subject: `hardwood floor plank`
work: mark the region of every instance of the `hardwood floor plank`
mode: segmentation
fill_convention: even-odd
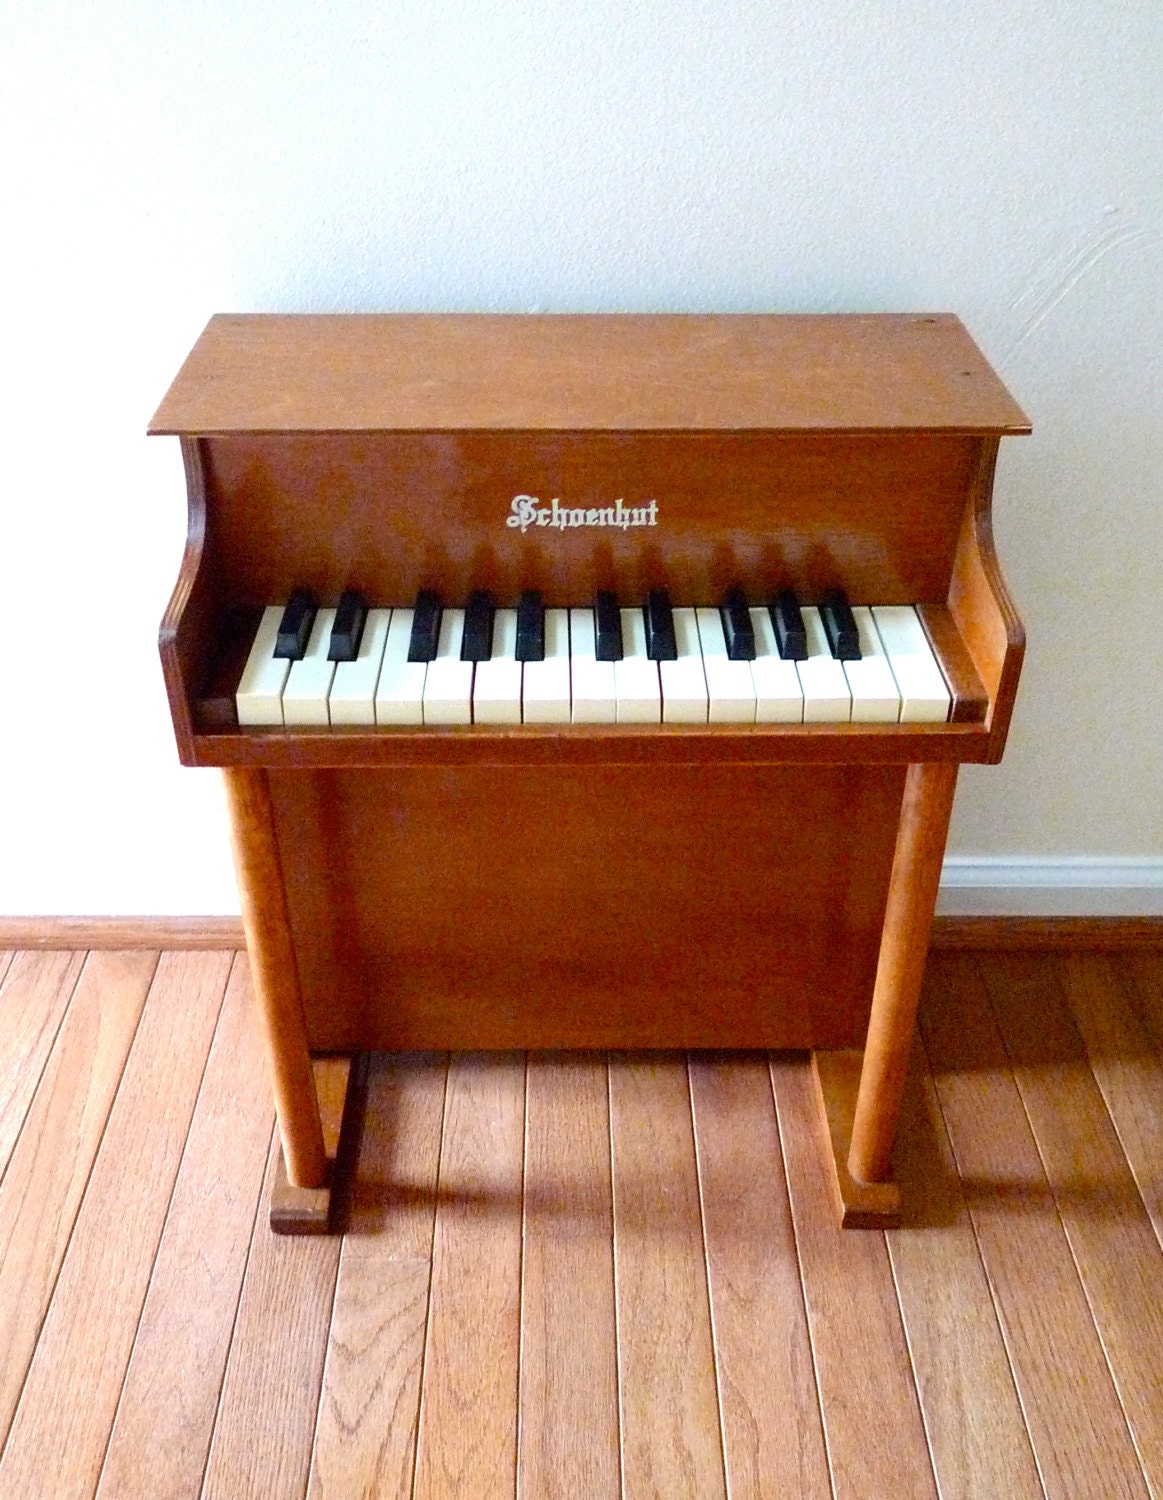
[[[522,1055],[477,1054],[457,1056],[450,1066],[446,1099],[414,1491],[417,1500],[444,1500],[450,1496],[512,1496],[516,1481],[525,1067]]]
[[[266,1211],[282,1147],[276,1130],[271,1140],[202,1491],[207,1500],[279,1500],[303,1496],[307,1483],[341,1244],[339,1236],[289,1236],[272,1233]]]
[[[1148,1493],[1070,1249],[990,1007],[977,957],[954,953],[932,955],[921,1009],[922,1031],[957,1166],[970,1209],[1043,1483],[1050,1500],[1106,1500]]]
[[[691,1057],[689,1071],[729,1500],[762,1500],[766,1496],[830,1497],[831,1491],[803,1293],[769,1070],[763,1057]]]
[[[1062,954],[1057,965],[1062,989],[1084,1043],[1087,1056],[1161,1246],[1163,1242],[1163,1156],[1158,1145],[1163,1139],[1163,1046],[1152,1033],[1149,1015],[1145,1017],[1135,973],[1116,957],[1103,954]]]
[[[772,1054],[771,1069],[833,1485],[837,1500],[891,1495],[896,1500],[935,1500],[937,1494],[884,1236],[880,1230],[840,1231],[824,1168],[825,1153],[808,1059],[793,1055]]]
[[[922,1044],[915,1036],[893,1167],[902,1193],[902,1226],[886,1236],[933,1465],[942,1500],[974,1500],[983,1496],[1005,1496],[1007,1500],[1035,1500],[1043,1491],[980,1254]]]
[[[446,1056],[377,1056],[371,1060],[363,1131],[349,1229],[343,1241],[323,1379],[308,1493],[312,1500],[348,1500],[352,1496],[407,1497],[411,1495],[429,1290],[436,1196],[448,1062]]]
[[[142,952],[90,954],[57,1035],[0,1190],[0,1349],[0,1449],[7,1436],[122,1073],[159,956]]]
[[[683,1056],[615,1056],[609,1062],[619,1378],[623,1489],[627,1496],[703,1500],[726,1492],[688,1077]]]
[[[78,980],[86,955],[82,952],[18,953],[14,956],[0,986],[0,1180],[5,1173],[29,1107],[69,1001]]]
[[[1149,1037],[1154,1051],[1163,1054],[1163,953],[1156,949],[1121,953],[1118,960],[1120,972],[1130,991],[1133,1003],[1143,1031]]]
[[[227,979],[231,954],[162,955],[108,1120],[0,1464],[0,1497],[59,1499],[93,1495]]]
[[[98,1496],[197,1496],[209,1447],[273,1123],[261,1041],[254,1018],[249,968],[244,955],[233,964],[147,1294],[98,1487]]]
[[[1010,1062],[1138,1454],[1151,1493],[1163,1496],[1163,1255],[1059,985],[1056,965],[1043,958],[1013,953],[982,956],[980,966]]]
[[[530,1055],[527,1076],[521,1337],[520,1426],[517,1493],[520,1500],[596,1500],[620,1496],[619,1438],[608,1081],[604,1055]]]

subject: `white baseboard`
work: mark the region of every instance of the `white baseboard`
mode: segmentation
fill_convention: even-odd
[[[1137,859],[1101,858],[1040,859],[949,856],[945,860],[937,906],[938,915],[961,916],[1067,917],[1110,916],[1163,916],[1163,857],[1146,857]]]

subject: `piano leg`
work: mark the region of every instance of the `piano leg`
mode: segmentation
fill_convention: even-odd
[[[900,1220],[900,1191],[890,1177],[891,1157],[926,959],[958,769],[953,762],[911,765],[907,776],[888,895],[865,1052],[816,1052],[813,1059],[819,1097],[831,1147],[833,1183],[844,1227],[891,1227]]]
[[[232,843],[254,992],[262,1027],[283,1153],[271,1201],[271,1225],[275,1231],[293,1233],[327,1232],[331,1206],[330,1167],[336,1153],[350,1074],[349,1058],[311,1059],[300,994],[297,967],[291,938],[268,779],[265,769],[227,768],[223,771],[231,820]]]

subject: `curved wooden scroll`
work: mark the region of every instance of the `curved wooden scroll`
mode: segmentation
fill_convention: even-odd
[[[197,765],[190,705],[199,684],[196,679],[205,662],[211,659],[218,612],[211,548],[207,546],[205,481],[204,461],[200,439],[183,436],[181,445],[187,485],[188,507],[187,540],[177,580],[159,628],[159,649],[180,759],[184,765]]]
[[[989,734],[988,762],[997,763],[1003,754],[1025,649],[1025,630],[1003,578],[994,543],[992,523],[992,493],[999,438],[981,438],[977,470],[971,486],[955,554],[948,601],[951,612],[989,696],[990,706],[986,723]]]

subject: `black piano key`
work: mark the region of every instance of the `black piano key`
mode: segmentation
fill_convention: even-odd
[[[491,658],[494,620],[494,604],[488,591],[476,590],[471,593],[466,607],[460,657],[462,661],[486,661]]]
[[[623,656],[621,618],[616,596],[612,591],[601,590],[597,593],[594,607],[595,625],[595,656],[598,661],[620,661]]]
[[[329,644],[328,659],[335,662],[351,662],[357,659],[367,617],[367,604],[362,594],[354,590],[346,590],[341,596],[337,609]]]
[[[515,655],[518,661],[543,661],[545,656],[544,637],[545,614],[541,596],[538,591],[529,590],[521,592],[517,612],[517,629]]]
[[[720,606],[720,610],[728,658],[737,661],[748,661],[756,659],[756,651],[753,627],[745,596],[740,588],[734,587],[727,591]]]
[[[677,649],[672,609],[667,591],[662,590],[649,590],[644,608],[647,651],[648,659],[655,661],[672,661],[677,659]]]
[[[793,591],[786,589],[780,591],[768,606],[776,637],[776,641],[780,656],[786,660],[800,661],[807,659],[806,631],[798,602]]]
[[[821,618],[833,657],[841,661],[862,659],[857,626],[845,593],[837,588],[826,593],[819,607]]]
[[[274,654],[276,658],[297,661],[304,656],[317,611],[314,599],[308,590],[295,589],[292,593],[286,605],[280,622]]]
[[[416,598],[408,654],[408,662],[431,662],[437,654],[442,613],[442,605],[439,597],[433,590],[419,590]]]

